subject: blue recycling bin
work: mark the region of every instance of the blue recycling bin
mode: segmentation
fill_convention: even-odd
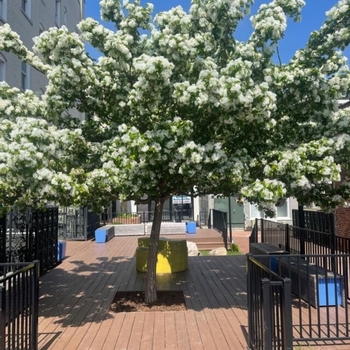
[[[186,233],[191,234],[195,234],[196,232],[196,223],[194,222],[186,222]]]
[[[58,244],[57,249],[58,247],[57,257],[57,261],[62,261],[66,256],[66,242],[64,241],[59,241]]]

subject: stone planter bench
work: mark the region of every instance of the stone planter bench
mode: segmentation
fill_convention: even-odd
[[[156,273],[173,273],[183,271],[188,268],[188,253],[186,240],[172,239],[164,238],[160,237],[158,245],[158,253],[157,258]],[[136,249],[136,269],[141,272],[145,272],[147,269],[148,249],[150,241],[150,237],[140,237],[138,240],[138,246]]]

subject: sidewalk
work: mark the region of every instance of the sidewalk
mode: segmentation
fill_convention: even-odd
[[[249,252],[249,236],[251,235],[251,231],[237,230],[233,230],[232,233],[233,242],[238,245],[241,253],[245,254]]]

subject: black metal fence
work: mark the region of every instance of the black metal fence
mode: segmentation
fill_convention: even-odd
[[[58,233],[58,208],[49,208],[44,211],[28,210],[24,212],[18,211],[13,211],[6,216],[0,219],[0,263],[17,263],[38,260],[40,261],[40,273],[43,274],[57,265]]]
[[[31,263],[0,264],[0,350],[13,350],[17,349],[34,350],[38,350],[38,311],[39,289],[39,261]]]
[[[267,220],[263,219],[257,219],[250,238],[250,243],[264,242],[282,248],[292,254],[332,254],[339,253],[350,254],[350,239],[334,235],[332,232],[326,232],[318,231],[307,228],[302,228]]]
[[[292,321],[292,338],[294,342],[299,341],[307,342],[314,341],[341,341],[350,340],[349,317],[349,306],[350,274],[349,270],[350,256],[350,239],[335,236],[333,232],[322,232],[307,228],[301,228],[262,219],[256,220],[249,243],[258,243],[262,251],[266,250],[266,255],[255,255],[248,258],[248,264],[255,264],[255,269],[261,269],[265,272],[255,271],[256,281],[254,275],[249,275],[248,282],[248,291],[257,288],[261,291],[272,287],[263,286],[263,278],[270,282],[264,281],[265,285],[275,284],[276,274],[284,280],[288,277],[291,281],[291,306],[294,311]],[[251,295],[248,292],[248,305],[250,305],[248,312],[250,322],[254,322],[250,328],[251,332],[250,339],[257,346],[253,349],[264,349],[259,346],[261,341],[265,341],[261,333],[256,335],[256,328],[263,322],[256,319],[257,310],[252,307],[256,293]],[[276,315],[269,316],[270,324],[264,325],[267,329],[275,329],[275,318],[279,316],[273,306],[280,303],[280,292],[260,295],[262,305],[268,304]],[[271,347],[265,349],[284,349],[277,334],[273,333],[271,336],[273,340]],[[273,246],[289,254],[279,255],[270,254],[268,250],[273,251]],[[278,283],[279,287],[285,289],[285,284]],[[272,303],[266,300],[267,296],[273,299]],[[254,244],[254,249],[258,246]],[[282,312],[281,307],[278,312]]]
[[[252,348],[264,350],[275,349],[292,349],[290,339],[295,343],[303,342],[310,345],[316,342],[323,341],[325,346],[350,340],[349,309],[349,290],[347,280],[350,255],[340,254],[332,254],[330,255],[267,255],[254,256],[248,255],[248,301],[249,341]]]
[[[297,227],[301,227],[315,231],[325,232],[326,233],[335,234],[335,218],[333,213],[326,213],[319,211],[306,210],[302,210],[303,220],[302,226],[299,221],[299,210],[292,210],[293,226]]]
[[[214,209],[211,210],[212,216],[212,225],[209,224],[208,227],[212,227],[214,229],[222,233],[224,244],[226,249],[228,248],[227,243],[227,227],[228,229],[227,222],[227,212],[224,212]]]
[[[292,345],[293,341],[292,337],[291,282],[290,278],[283,278],[272,271],[250,254],[247,257],[248,316],[249,349],[260,350],[283,349],[283,350],[292,349]]]
[[[100,215],[90,210],[86,207],[85,208],[69,207],[59,207],[58,224],[58,231],[59,237],[65,240],[89,240],[94,238],[95,230],[101,226]]]

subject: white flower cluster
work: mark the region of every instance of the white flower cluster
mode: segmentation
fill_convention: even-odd
[[[23,93],[17,88],[12,88],[5,82],[0,82],[0,115],[6,116],[6,118],[13,119],[17,117],[24,116],[36,116],[44,114],[44,104],[37,95],[35,95],[31,90],[27,90]]]
[[[297,20],[299,19],[302,7],[306,4],[303,0],[275,0],[270,3],[261,5],[257,15],[250,17],[255,30],[252,35],[250,40],[258,46],[264,46],[265,48],[270,39],[274,45],[277,41],[283,37],[287,24],[287,15]]]
[[[30,64],[36,69],[46,74],[49,69],[49,66],[43,63],[40,58],[39,58],[26,48],[17,33],[13,32],[9,24],[5,23],[0,26],[0,52],[3,51],[13,52],[15,55],[25,62]]]
[[[194,0],[188,13],[180,7],[158,14],[152,22],[153,5],[142,6],[140,0],[131,1],[101,0],[101,18],[115,23],[116,31],[108,30],[92,18],[82,21],[79,26],[80,34],[69,33],[65,27],[49,29],[35,40],[34,53],[28,50],[6,24],[0,27],[0,51],[14,51],[20,58],[47,74],[49,82],[44,94],[40,97],[29,91],[23,93],[4,84],[0,85],[0,113],[4,130],[0,137],[2,160],[0,167],[0,198],[4,206],[20,201],[31,203],[56,197],[68,202],[106,201],[110,198],[141,198],[146,194],[153,198],[167,198],[173,194],[195,190],[196,194],[213,193],[241,193],[249,200],[267,207],[281,198],[294,195],[303,202],[319,200],[322,205],[329,206],[345,201],[350,187],[346,183],[333,190],[330,182],[339,180],[340,168],[350,169],[350,112],[339,110],[337,101],[350,93],[350,72],[342,51],[349,42],[349,28],[345,24],[350,15],[349,0],[341,0],[328,14],[328,19],[319,31],[313,32],[306,48],[297,52],[289,64],[277,65],[272,60],[275,46],[285,32],[288,16],[297,20],[305,2],[301,0],[274,0],[262,6],[252,20],[255,31],[246,43],[237,41],[234,36],[238,23],[249,10],[252,0]],[[95,62],[86,52],[84,40],[100,50],[103,56]],[[87,117],[83,123],[65,116],[72,107],[86,113]],[[41,121],[40,117],[71,129],[61,130]],[[15,129],[15,122],[22,123],[28,127]]]
[[[75,186],[74,179],[66,173],[77,160],[71,151],[74,144],[78,143],[80,148],[85,143],[79,130],[60,130],[41,119],[19,117],[12,121],[4,119],[0,125],[0,211],[1,215],[13,206],[32,206],[44,205],[50,201],[66,202],[73,202],[75,195]]]

